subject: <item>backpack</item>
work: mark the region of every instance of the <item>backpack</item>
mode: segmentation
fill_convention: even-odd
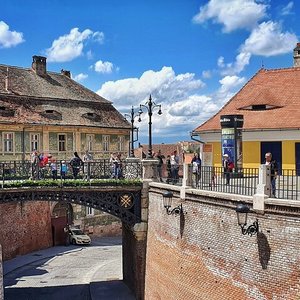
[[[234,163],[233,162],[229,162],[228,165],[229,172],[230,170],[231,172],[234,168]]]

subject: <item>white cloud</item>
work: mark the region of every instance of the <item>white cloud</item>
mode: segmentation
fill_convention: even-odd
[[[25,41],[23,38],[23,33],[9,30],[9,26],[5,23],[6,22],[0,21],[0,48],[8,48],[13,47]]]
[[[240,47],[240,51],[236,58],[234,63],[225,63],[223,57],[219,58],[217,63],[219,68],[222,75],[231,75],[238,74],[243,71],[245,67],[249,64],[252,55],[259,55],[267,57],[274,56],[291,52],[295,46],[298,40],[296,35],[292,33],[288,32],[283,32],[280,24],[272,21],[260,23],[256,28],[254,28],[250,35]]]
[[[171,103],[176,99],[183,99],[189,96],[194,91],[199,89],[205,85],[200,79],[195,79],[195,74],[189,73],[176,75],[172,67],[163,67],[161,70],[156,72],[152,70],[146,71],[142,74],[140,78],[129,78],[116,81],[115,82],[111,81],[105,83],[97,92],[102,96],[114,102],[114,104],[121,108],[130,107],[130,105],[137,105],[146,100],[151,93],[154,99],[160,102]]]
[[[105,43],[104,42],[104,37],[105,37],[103,32],[97,32],[99,31],[93,33],[93,40],[101,44]]]
[[[114,67],[112,63],[107,61],[105,62],[104,62],[101,60],[100,60],[96,62],[94,66],[94,70],[97,72],[102,73],[112,73],[113,69],[113,67]]]
[[[83,73],[81,73],[79,74],[74,76],[74,78],[72,75],[72,79],[78,82],[81,82],[88,78],[88,75]]]
[[[93,58],[93,54],[91,50],[87,51],[86,55],[88,60],[92,60]]]
[[[154,109],[153,116],[153,134],[157,136],[186,135],[189,139],[189,131],[200,124],[201,120],[211,115],[211,111],[215,111],[216,107],[212,102],[211,98],[207,96],[198,95],[199,90],[205,85],[200,79],[196,79],[194,74],[190,73],[180,74],[175,74],[174,70],[170,67],[164,67],[158,71],[149,70],[144,72],[140,78],[131,78],[115,81],[106,82],[97,93],[109,100],[111,100],[116,108],[124,113],[128,113],[132,105],[138,110],[139,104],[145,104],[151,93],[152,99],[156,104],[161,104],[163,115],[157,116],[158,108]],[[145,108],[142,117],[142,122],[134,125],[139,127],[142,135],[147,135],[148,125],[148,116]]]
[[[264,4],[254,0],[211,0],[205,5],[200,7],[200,12],[194,16],[193,21],[196,23],[203,23],[211,18],[215,23],[223,24],[223,31],[228,33],[237,29],[251,29],[256,26],[257,22],[266,16],[266,10],[268,6]]]
[[[294,5],[293,1],[290,1],[287,5],[283,7],[281,11],[281,15],[288,15],[292,14],[292,10]]]
[[[293,48],[296,44],[298,40],[296,35],[292,33],[288,32],[282,32],[281,24],[271,21],[261,23],[258,27],[254,29],[244,43],[241,48],[243,52],[248,52],[254,55],[273,56],[286,53],[291,52]]]
[[[202,77],[206,79],[208,79],[212,77],[212,71],[208,70],[204,70],[206,71],[202,71]]]
[[[235,75],[231,76],[226,76],[219,80],[220,85],[221,85],[219,89],[215,92],[213,96],[215,104],[220,108],[234,96],[234,95],[241,87],[246,82],[246,78],[244,77],[239,77]]]
[[[84,44],[88,39],[92,38],[97,41],[103,41],[104,34],[99,32],[94,32],[89,29],[86,29],[81,33],[78,28],[73,28],[69,33],[64,35],[53,41],[52,46],[45,51],[49,62],[63,62],[70,61],[82,55],[83,51]]]

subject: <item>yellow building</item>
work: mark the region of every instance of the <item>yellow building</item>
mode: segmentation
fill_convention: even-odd
[[[57,159],[70,159],[75,151],[82,155],[87,149],[93,154],[94,158],[107,158],[111,152],[119,152],[126,156],[128,152],[130,129],[130,125],[118,111],[113,107],[112,103],[76,82],[70,78],[70,72],[63,70],[59,73],[47,71],[46,58],[39,56],[33,56],[32,67],[28,69],[4,65],[0,65],[0,160],[14,160],[29,159],[30,153],[34,150],[50,154]]]
[[[235,161],[239,161],[242,167],[258,167],[263,162],[265,153],[270,151],[281,169],[297,169],[300,175],[300,44],[299,42],[294,50],[294,66],[290,68],[269,70],[261,69],[243,86],[241,90],[224,105],[221,110],[208,120],[194,130],[192,134],[205,143],[203,149],[203,156],[206,161],[206,165],[222,166],[222,156],[226,151],[226,140],[222,138],[222,134],[221,121],[228,120],[228,117],[239,118],[239,115],[243,120],[243,125],[239,127],[235,134],[241,134],[241,145],[235,145]]]

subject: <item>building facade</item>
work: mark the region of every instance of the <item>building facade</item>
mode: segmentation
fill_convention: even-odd
[[[95,158],[107,158],[111,152],[119,152],[125,155],[128,153],[130,126],[121,114],[113,107],[112,103],[81,85],[70,78],[70,72],[63,70],[59,73],[47,71],[46,58],[39,56],[33,56],[32,67],[28,69],[4,65],[0,65],[0,154],[3,160],[24,160],[30,158],[30,153],[34,150],[48,154],[58,159],[70,159],[75,151],[82,155],[88,149]]]
[[[300,170],[300,44],[299,42],[294,50],[294,66],[290,68],[267,70],[262,68],[243,86],[241,90],[222,107],[220,111],[193,131],[193,136],[197,136],[203,142],[205,147],[209,150],[210,158],[206,165],[221,166],[222,162],[222,156],[225,152],[226,146],[222,137],[221,118],[229,116],[241,116],[243,119],[243,126],[240,130],[241,136],[241,145],[238,149],[237,156],[241,166],[246,167],[256,167],[263,162],[265,153],[270,151],[281,169]],[[203,153],[204,157],[208,153]]]

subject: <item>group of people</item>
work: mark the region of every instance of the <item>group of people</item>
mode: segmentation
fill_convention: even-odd
[[[178,155],[176,150],[173,151],[171,155],[167,155],[167,157],[166,157],[161,153],[160,149],[158,152],[153,155],[158,161],[157,169],[158,177],[161,182],[163,182],[163,171],[164,159],[166,159],[166,164],[167,178],[167,183],[171,183],[175,184],[178,183],[179,179],[179,155]]]
[[[44,153],[40,153],[36,150],[34,150],[31,155],[31,179],[35,180],[44,179],[46,172],[46,168],[50,168],[52,180],[56,180],[58,177],[58,170],[60,170],[60,175],[62,179],[66,178],[68,170],[68,166],[72,167],[71,168],[72,174],[74,179],[77,179],[79,173],[81,168],[83,168],[84,175],[84,179],[90,179],[90,163],[93,159],[92,155],[87,151],[85,153],[82,160],[76,151],[74,155],[68,163],[63,159],[59,164],[56,160],[52,155],[44,155]]]

